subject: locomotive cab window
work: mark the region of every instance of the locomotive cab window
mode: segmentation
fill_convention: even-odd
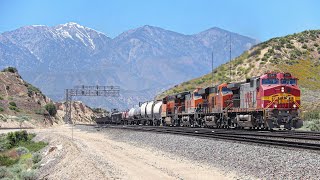
[[[225,87],[222,87],[222,93],[225,94],[233,92],[229,89],[230,88]]]
[[[281,84],[287,84],[296,85],[297,84],[297,80],[295,79],[281,79]]]
[[[275,84],[279,84],[279,80],[277,79],[262,79],[262,84],[266,85]]]

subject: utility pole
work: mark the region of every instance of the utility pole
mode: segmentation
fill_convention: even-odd
[[[231,33],[229,33],[229,69],[230,73],[229,71],[230,75],[230,83],[232,80],[232,72],[231,57]]]
[[[212,65],[212,84],[214,87],[214,76],[213,67],[214,69],[213,57],[214,53],[213,55],[213,50],[212,53],[212,59],[211,57]]]

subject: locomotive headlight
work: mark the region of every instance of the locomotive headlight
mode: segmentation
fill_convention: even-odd
[[[281,87],[281,92],[284,92],[284,87]]]
[[[293,104],[293,108],[296,108],[297,107],[296,104]]]

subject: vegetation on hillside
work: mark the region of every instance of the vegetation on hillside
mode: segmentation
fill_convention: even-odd
[[[18,72],[16,68],[14,67],[8,67],[4,69],[1,71],[4,72],[17,73]]]
[[[18,131],[0,135],[0,179],[26,179],[31,180],[36,179],[35,170],[40,166],[39,162],[41,161],[41,156],[38,152],[48,144],[42,141],[38,142],[31,141],[36,134],[29,134],[25,131]]]
[[[210,73],[198,78],[193,79],[176,86],[162,93],[157,97],[162,97],[168,94],[173,94],[179,92],[192,90],[198,87],[203,87],[224,82],[230,82],[230,74],[229,69],[231,65],[231,77],[232,81],[243,81],[247,77],[256,76],[268,71],[289,71],[303,81],[299,82],[301,86],[310,89],[315,89],[319,88],[320,80],[319,70],[320,60],[320,30],[311,30],[295,34],[290,35],[283,37],[274,38],[255,46],[230,62],[221,65],[213,70],[214,77],[212,80],[212,74]]]
[[[56,106],[52,103],[48,103],[50,104],[47,104],[46,103],[45,108],[51,116],[55,116],[57,112]]]
[[[320,109],[320,72],[320,30],[309,30],[282,37],[274,38],[256,45],[238,57],[227,63],[221,65],[213,70],[213,79],[211,73],[204,75],[204,76],[187,81],[173,87],[158,95],[157,100],[167,95],[185,91],[191,91],[199,87],[205,87],[215,85],[224,82],[236,82],[243,81],[248,77],[257,76],[269,71],[290,72],[299,79],[299,85],[302,90],[302,110],[304,114],[311,111]],[[231,81],[230,78],[230,65],[231,67]]]

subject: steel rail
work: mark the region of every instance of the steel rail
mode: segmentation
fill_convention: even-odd
[[[157,128],[153,127],[153,128],[136,127],[116,126],[110,126],[110,128],[124,129],[128,130],[141,131],[147,132],[166,133],[180,135],[194,136],[198,137],[207,138],[220,139],[236,141],[246,142],[269,145],[287,147],[305,149],[311,150],[315,150],[319,151],[320,149],[320,143],[297,142],[293,141],[287,141],[275,139],[256,137],[254,137],[254,135],[249,136],[245,135],[241,135],[224,133],[216,133],[212,132],[212,134],[206,132],[192,131],[189,130],[187,131],[183,129],[177,130],[179,129]]]

